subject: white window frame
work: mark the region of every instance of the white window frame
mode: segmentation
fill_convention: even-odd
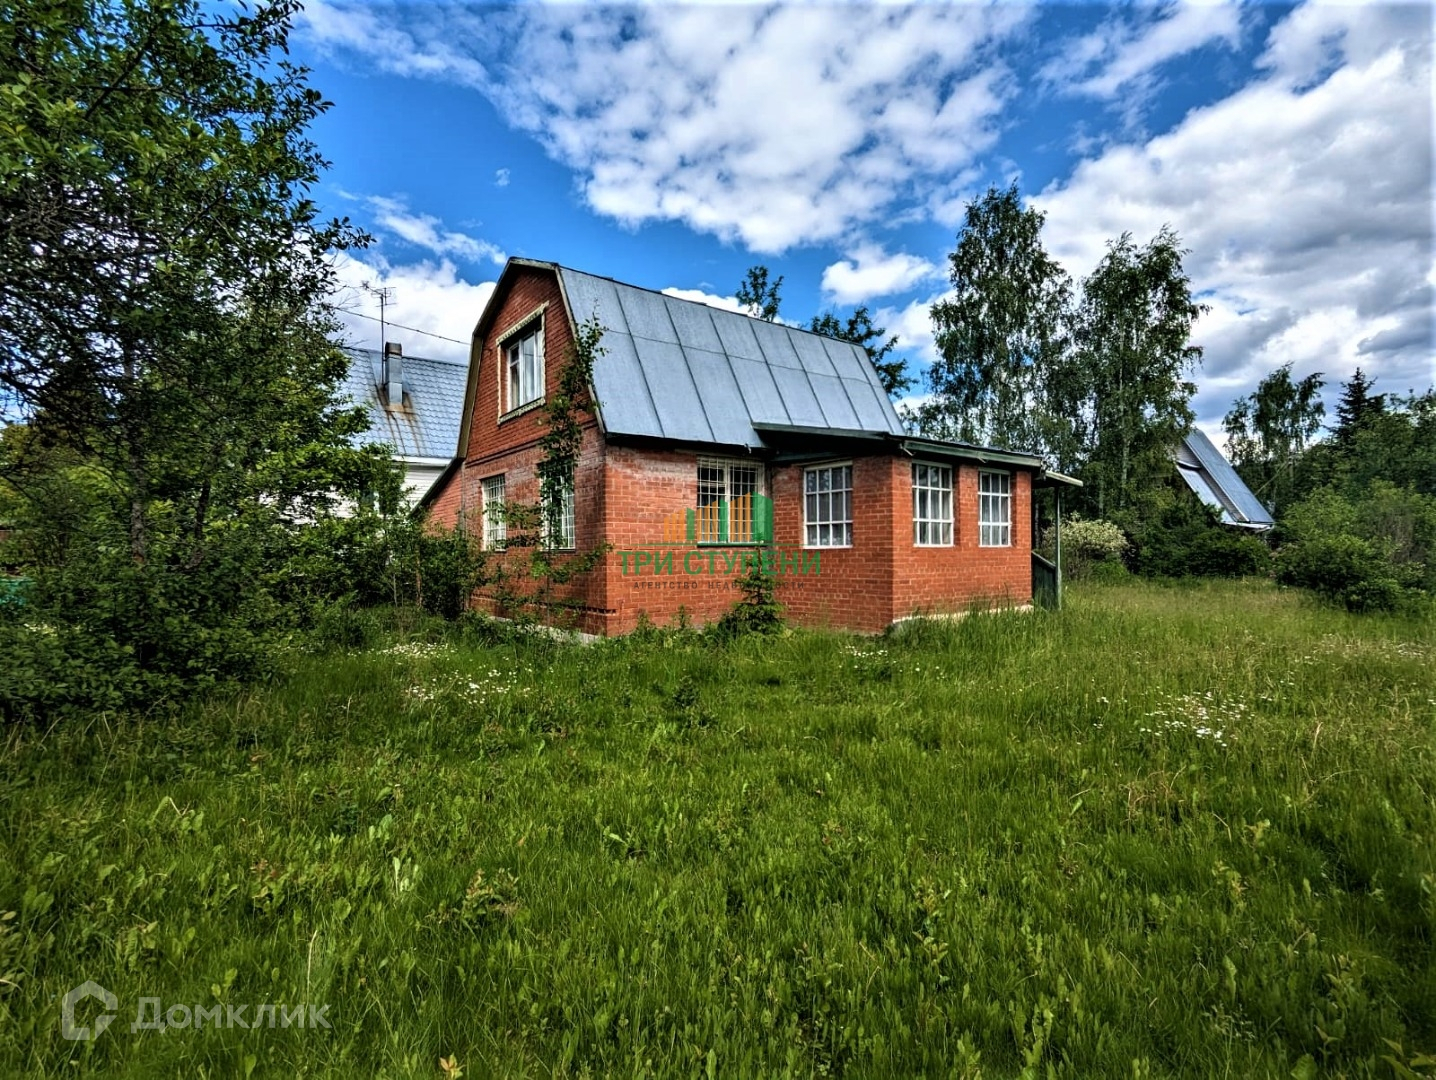
[[[545,382],[544,331],[543,318],[541,313],[523,322],[499,341],[501,414],[508,414],[543,401],[546,389]],[[525,346],[531,343],[531,350],[525,356]]]
[[[570,474],[560,496],[561,515],[557,536],[550,532],[548,505],[541,497],[541,508],[542,512],[541,531],[543,538],[543,549],[553,551],[565,551],[576,550],[575,490],[573,476]],[[540,478],[541,490],[542,492],[542,478]]]
[[[915,461],[912,465],[913,510],[913,544],[919,547],[945,547],[954,545],[954,470],[952,466]]]
[[[853,464],[849,461],[831,463],[804,468],[803,475],[804,548],[849,548],[853,546]],[[834,513],[833,497],[836,493],[847,496],[842,501],[843,514]],[[827,490],[822,490],[822,478],[826,474],[829,484]],[[822,512],[824,495],[828,499],[826,516]],[[835,481],[846,483],[844,487],[833,487]]]
[[[1012,473],[983,470],[979,472],[979,547],[1010,547],[1012,543]]]
[[[700,457],[697,464],[696,542],[701,545],[729,545],[758,543],[754,532],[756,498],[765,494],[765,469],[761,462],[752,460]],[[720,526],[719,503],[727,503],[726,533]]]
[[[507,520],[504,512],[506,500],[506,483],[504,473],[481,480],[482,502],[482,548],[487,551],[501,551],[506,549]]]

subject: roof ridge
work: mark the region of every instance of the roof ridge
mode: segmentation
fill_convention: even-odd
[[[401,358],[406,361],[413,360],[443,364],[459,367],[468,367],[469,361],[465,360],[456,360],[443,357],[417,354],[403,353]],[[362,346],[338,345],[343,350],[350,353],[362,353],[381,357],[385,354],[380,350]]]
[[[672,295],[665,291],[631,283],[612,277],[578,269],[555,262],[546,264],[569,273],[577,274],[629,288],[653,294],[664,298],[713,310],[717,310],[756,322],[765,323],[804,333],[822,340],[830,340],[852,345],[857,345],[850,340],[816,332],[806,327],[778,320],[768,320],[742,312],[716,306],[705,302]],[[532,264],[542,260],[528,260]]]

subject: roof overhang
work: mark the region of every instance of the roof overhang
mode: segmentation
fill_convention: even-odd
[[[774,449],[766,445],[753,445],[687,441],[656,436],[616,432],[607,434],[604,439],[609,445],[653,449],[684,450],[724,456],[751,456],[764,459],[775,459]]]
[[[1037,482],[1048,485],[1083,486],[1078,479],[1047,469],[1042,458],[1035,455],[917,436],[899,436],[883,431],[867,431],[795,425],[755,423],[754,428],[778,453],[774,460],[781,463],[816,460],[838,453],[870,453],[880,448],[892,449],[912,457],[931,457],[988,465],[1002,465],[1030,470],[1036,474]]]
[[[1082,481],[1074,477],[1051,470],[1044,470],[1033,482],[1038,486],[1047,487],[1068,486],[1080,488],[1084,486]]]

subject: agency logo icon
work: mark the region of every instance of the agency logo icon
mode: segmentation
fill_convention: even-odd
[[[71,1041],[94,1041],[106,1030],[116,1017],[117,997],[102,986],[92,981],[86,981],[68,992],[62,1000],[61,1021],[61,1038]],[[77,1026],[75,1021],[77,1005],[90,998],[97,998],[107,1011],[96,1016],[91,1025]]]

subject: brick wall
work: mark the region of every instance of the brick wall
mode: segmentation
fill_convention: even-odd
[[[462,469],[456,469],[448,478],[437,496],[430,502],[426,522],[429,527],[451,528],[457,523],[461,504],[462,483]]]
[[[818,548],[819,574],[780,575],[778,594],[787,618],[802,625],[839,627],[867,631],[880,631],[892,622],[894,538],[910,510],[904,509],[902,493],[896,490],[893,479],[900,462],[886,456],[853,458],[853,542],[850,548]],[[787,466],[776,469],[773,483],[775,539],[780,549],[802,548],[804,537],[803,466]]]
[[[696,506],[698,453],[689,451],[639,449],[609,446],[605,455],[605,532],[613,548],[605,558],[606,596],[611,613],[606,621],[608,634],[632,631],[644,614],[657,625],[668,625],[680,618],[680,610],[696,626],[719,619],[740,596],[733,584],[742,571],[741,559],[756,549],[739,545],[665,546],[664,520]]]
[[[1013,472],[1011,513],[1012,545],[1003,548],[979,547],[977,467],[955,467],[956,542],[950,547],[916,547],[913,542],[911,460],[885,456],[853,458],[853,544],[846,548],[803,549],[803,466],[767,467],[767,490],[773,498],[777,572],[773,579],[787,618],[799,624],[879,631],[897,619],[920,613],[950,613],[995,603],[1029,603],[1031,596],[1030,535],[1030,473]],[[613,546],[605,564],[608,633],[631,631],[643,613],[660,626],[678,619],[680,608],[697,626],[720,617],[739,597],[733,586],[745,547],[661,547],[664,519],[696,504],[698,453],[609,447],[604,461],[605,533]]]
[[[511,503],[538,504],[540,489],[538,467],[543,456],[538,441],[547,430],[541,409],[533,406],[505,413],[502,394],[505,365],[499,347],[512,330],[532,325],[530,319],[541,310],[543,319],[546,395],[553,393],[573,340],[556,277],[549,271],[525,267],[513,267],[511,282],[477,351],[477,380],[466,461],[437,501],[476,536],[482,536],[482,482],[489,477],[504,475],[506,499]],[[575,534],[578,553],[590,550],[603,542],[603,475],[604,445],[595,420],[590,418],[584,427],[581,449],[575,472]],[[563,614],[573,618],[581,631],[602,633],[606,630],[605,584],[602,570],[585,573],[572,582],[549,590],[549,598],[577,606]],[[490,557],[509,570],[508,587],[532,597],[542,592],[542,584],[526,578],[532,549],[516,549]],[[492,590],[479,590],[472,602],[476,608],[504,615]]]
[[[913,542],[911,461],[896,461],[894,484],[899,491],[902,510],[895,532],[893,620],[917,614],[941,614],[965,611],[970,607],[1004,603],[1027,604],[1032,598],[1031,559],[1031,473],[1024,471],[1011,471],[1011,545],[1006,547],[981,547],[979,541],[979,467],[971,465],[954,466],[954,494],[955,524],[952,547],[917,547]]]

